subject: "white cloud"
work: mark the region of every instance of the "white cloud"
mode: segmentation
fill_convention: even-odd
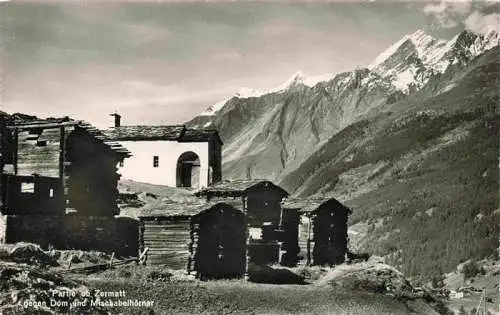
[[[486,15],[483,14],[478,11],[472,13],[465,19],[464,24],[467,29],[477,34],[485,34],[493,30],[500,31],[500,13],[494,13]]]
[[[464,18],[471,12],[472,8],[472,1],[465,1],[441,0],[443,1],[429,3],[425,6],[423,10],[426,15],[434,17],[438,26],[444,28],[453,28],[458,26],[460,22]]]
[[[484,10],[493,6],[497,6],[500,4],[500,0],[487,0],[481,1],[459,0],[442,0],[439,2],[432,2],[425,5],[423,9],[424,14],[434,18],[434,26],[445,29],[454,28],[462,25],[467,29],[478,34],[485,34],[492,30],[496,30],[499,31],[500,25],[500,13],[492,13],[488,14],[484,13]]]

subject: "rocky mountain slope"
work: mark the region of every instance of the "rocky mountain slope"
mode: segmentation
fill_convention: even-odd
[[[413,34],[405,36],[374,60],[368,69],[357,69],[350,72],[316,78],[308,78],[299,72],[279,87],[265,91],[245,89],[227,100],[214,105],[188,123],[200,127],[214,127],[218,129],[225,143],[223,150],[224,162],[224,177],[229,178],[267,178],[279,180],[286,174],[298,167],[310,154],[318,150],[325,142],[344,128],[360,119],[368,113],[377,113],[383,106],[394,103],[405,98],[424,86],[431,79],[464,65],[472,59],[498,44],[498,33],[492,33],[487,36],[478,36],[466,31],[462,32],[449,41],[438,40],[418,30]]]
[[[433,87],[428,88],[447,91],[427,99],[424,91],[394,105],[383,114],[357,122],[333,137],[297,169],[280,181],[282,185],[303,196],[314,194],[337,196],[355,210],[351,220],[351,244],[361,250],[367,250],[382,255],[391,255],[393,264],[401,267],[405,274],[430,276],[451,269],[463,260],[473,257],[478,258],[495,254],[496,244],[495,222],[498,222],[498,115],[495,111],[498,100],[498,89],[499,49],[496,48],[475,61],[466,69],[456,74],[464,77],[455,83],[441,81]],[[393,111],[395,106],[400,112]]]
[[[464,31],[449,41],[437,40],[420,31],[405,37],[380,55],[368,68],[333,75],[325,81],[311,83],[309,78],[295,76],[284,86],[271,90],[237,95],[192,120],[191,125],[218,127],[225,144],[223,154],[224,178],[270,178],[295,195],[306,197],[314,195],[334,196],[355,209],[351,221],[351,246],[358,250],[367,251],[384,256],[410,276],[427,278],[450,270],[463,260],[494,255],[496,248],[495,223],[498,219],[498,119],[500,52],[497,32],[481,36]]]

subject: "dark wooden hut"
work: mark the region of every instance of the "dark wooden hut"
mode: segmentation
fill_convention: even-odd
[[[98,130],[86,122],[64,119],[21,122],[4,126],[2,133],[1,186],[2,213],[10,215],[43,214],[65,214],[68,207],[80,215],[115,215],[119,213],[116,201],[118,195],[117,184],[119,177],[116,171],[118,163],[129,156],[129,152],[120,145],[111,142]]]
[[[284,189],[267,180],[257,179],[252,180],[244,180],[222,181],[197,192],[196,195],[207,199],[207,201],[234,199],[240,199],[244,211],[247,217],[247,223],[249,231],[248,248],[248,262],[260,265],[276,263],[280,261],[282,242],[284,236],[282,228],[283,213],[282,212],[282,202],[289,195]]]
[[[227,200],[228,198],[241,199],[244,210],[246,212],[250,226],[261,226],[265,223],[269,223],[277,228],[279,226],[282,214],[281,211],[281,202],[289,195],[284,189],[266,180],[235,180],[233,181],[222,181],[201,190],[194,194],[200,197],[205,197],[207,201],[222,200]]]
[[[126,256],[137,254],[137,221],[118,219],[113,216],[119,214],[117,203],[118,163],[129,156],[129,152],[119,144],[112,142],[97,129],[84,121],[75,121],[68,118],[39,120],[35,117],[25,117],[28,119],[14,119],[10,117],[0,125],[0,187],[1,213],[5,215],[3,227],[3,242],[10,243],[24,241],[37,243],[45,247],[54,247],[60,249],[87,249],[102,250]]]
[[[300,217],[300,221],[298,231],[289,232],[294,234],[298,233],[298,241],[299,253],[297,259],[301,263],[317,265],[333,265],[343,263],[348,249],[347,221],[351,210],[334,198],[328,199],[289,200],[284,204],[285,212],[296,213]]]
[[[287,266],[291,267],[296,265],[298,261],[298,256],[300,251],[299,242],[299,232],[300,216],[298,211],[294,209],[288,209],[284,208],[282,218],[282,239],[281,249],[283,252],[280,262],[281,265]]]
[[[245,217],[242,211],[226,203],[217,203],[217,204],[195,216],[192,221],[193,227],[194,269],[199,277],[204,278],[238,278],[244,275],[246,268],[246,238]]]
[[[180,269],[189,270],[192,244],[191,237],[191,217],[188,215],[146,215],[140,217],[139,229],[139,248],[141,252],[148,248],[147,259],[147,265],[165,265],[173,269]]]
[[[148,249],[147,263],[153,265],[165,265],[173,269],[179,269],[203,279],[220,278],[236,278],[244,276],[246,265],[246,232],[245,217],[242,211],[236,205],[225,202],[209,203],[203,202],[199,203],[174,203],[164,205],[163,209],[150,211],[140,217],[140,250]]]

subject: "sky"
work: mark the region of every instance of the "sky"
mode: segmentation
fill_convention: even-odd
[[[115,111],[122,114],[122,124],[178,124],[189,120],[208,107],[232,95],[241,87],[260,89],[276,87],[300,70],[307,75],[343,72],[366,66],[390,45],[405,35],[421,29],[434,36],[448,39],[465,28],[481,33],[500,25],[499,3],[492,1],[471,2],[461,1],[347,1],[340,2],[314,1],[303,2],[265,1],[142,2],[110,0],[106,2],[86,1],[14,1],[0,0],[1,110],[9,113],[20,112],[46,117],[66,116],[86,120],[100,127],[107,127],[111,121],[109,114]]]

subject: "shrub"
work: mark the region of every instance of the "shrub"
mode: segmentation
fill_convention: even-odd
[[[168,281],[172,275],[173,274],[167,271],[153,270],[147,274],[146,278],[151,280],[160,281]]]
[[[119,277],[128,278],[130,278],[132,276],[132,272],[130,270],[126,269],[120,269],[118,273]]]
[[[481,273],[481,269],[475,261],[470,261],[472,262],[467,263],[463,266],[462,275],[463,273],[464,280],[466,280],[476,276],[477,275]]]
[[[433,288],[443,288],[445,286],[444,281],[444,275],[434,275],[431,280],[431,284]]]

